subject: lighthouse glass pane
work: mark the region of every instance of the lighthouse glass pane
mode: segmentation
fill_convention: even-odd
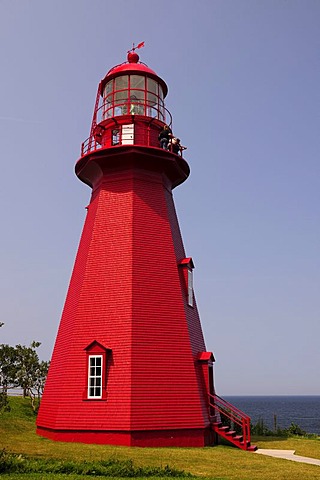
[[[163,94],[161,86],[153,79],[147,78],[147,95],[148,115],[155,118],[158,118],[163,121],[164,120],[163,109]]]
[[[93,355],[89,357],[89,364],[88,387],[88,398],[102,398],[102,365],[103,359],[102,355]]]
[[[136,114],[143,115],[144,113],[144,91],[138,90],[130,90],[130,114]]]
[[[164,104],[163,100],[159,99],[159,117],[163,122],[165,119],[165,111]]]
[[[116,116],[120,115],[124,115],[128,113],[128,86],[129,76],[126,75],[115,78],[115,82],[114,91],[115,91],[114,98],[114,115]]]
[[[156,95],[152,93],[148,92],[147,95],[147,115],[154,118],[159,118],[159,109],[157,104],[158,99]]]
[[[131,89],[130,92],[130,99],[140,100],[138,101],[143,102],[144,98],[144,91],[139,90],[135,90]]]
[[[148,78],[147,81],[147,89],[150,93],[151,92],[155,94],[158,94],[158,84],[155,80]]]
[[[148,92],[147,97],[147,104],[150,106],[152,106],[156,105],[157,101],[157,96],[153,93]]]
[[[126,90],[124,91],[120,91],[115,93],[115,103],[117,103],[122,102],[127,100],[128,96],[128,91]]]
[[[103,120],[112,116],[112,96],[113,84],[113,80],[109,82],[105,85],[104,92],[103,91],[104,100],[102,108],[98,110],[98,117],[101,117],[97,119],[98,123]]]
[[[162,101],[164,97],[163,95],[163,91],[161,86],[159,84],[159,96]]]
[[[127,91],[128,87],[128,75],[124,75],[124,76],[117,77],[115,80],[115,90],[119,90],[126,89]]]
[[[112,102],[112,94],[106,98],[106,99],[104,103],[102,115],[102,119],[98,118],[98,123],[102,120],[112,117],[113,112],[112,111],[113,107]]]
[[[145,89],[145,78],[144,76],[132,75],[130,77],[130,89],[140,89],[144,91]]]
[[[105,97],[107,97],[112,91],[113,80],[109,82],[108,82],[105,87]]]
[[[116,92],[115,95],[115,99],[114,103],[115,108],[114,115],[126,115],[128,112],[128,92],[129,91],[125,90],[124,91]]]

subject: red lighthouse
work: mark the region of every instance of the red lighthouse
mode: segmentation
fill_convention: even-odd
[[[90,135],[82,145],[81,156],[75,167],[77,177],[93,189],[57,336],[47,380],[37,420],[37,433],[55,440],[139,446],[201,446],[212,444],[221,425],[222,407],[214,393],[212,368],[213,354],[206,351],[192,284],[193,260],[185,254],[171,191],[186,180],[189,174],[189,167],[182,155],[160,147],[158,137],[166,123],[172,128],[172,119],[164,104],[168,86],[154,71],[140,61],[134,49],[128,55],[128,61],[111,69],[99,84]],[[239,442],[248,448],[249,440],[247,429]]]

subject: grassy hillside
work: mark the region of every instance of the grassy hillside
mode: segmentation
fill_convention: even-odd
[[[35,435],[35,418],[28,399],[10,397],[11,412],[0,412],[0,451],[5,449],[6,455],[12,453],[29,458],[31,473],[0,473],[3,480],[27,480],[31,479],[70,480],[88,479],[98,475],[98,469],[106,465],[114,465],[110,470],[103,470],[106,476],[101,478],[116,478],[125,477],[146,478],[152,476],[167,478],[185,478],[188,473],[194,476],[215,480],[282,480],[320,479],[320,467],[277,459],[243,451],[229,446],[223,446],[200,448],[137,448],[55,442]],[[254,437],[253,442],[261,448],[275,448],[296,450],[297,454],[320,459],[320,440],[293,438],[286,439],[270,437]],[[84,463],[87,469],[85,474],[81,469]]]

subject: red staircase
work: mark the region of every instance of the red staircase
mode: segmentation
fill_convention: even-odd
[[[214,432],[242,450],[251,451],[257,450],[257,446],[251,445],[250,424],[250,417],[225,400],[218,396],[209,394],[209,402],[210,416],[212,421],[211,426]]]

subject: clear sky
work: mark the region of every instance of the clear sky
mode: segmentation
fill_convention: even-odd
[[[195,291],[207,347],[216,356],[215,379],[219,395],[280,394],[320,394],[320,128],[320,0],[171,0],[167,2],[148,0],[0,0],[0,59],[1,63],[0,124],[1,159],[0,320],[6,324],[0,329],[0,343],[30,344],[33,339],[42,342],[39,352],[43,360],[50,358],[91,191],[74,176],[74,165],[79,156],[81,142],[88,137],[98,83],[111,67],[124,61],[133,43],[146,42],[139,56],[166,81],[169,87],[166,105],[172,114],[174,131],[188,148],[185,156],[192,168],[189,180],[173,192],[187,255],[192,256],[195,264]]]

